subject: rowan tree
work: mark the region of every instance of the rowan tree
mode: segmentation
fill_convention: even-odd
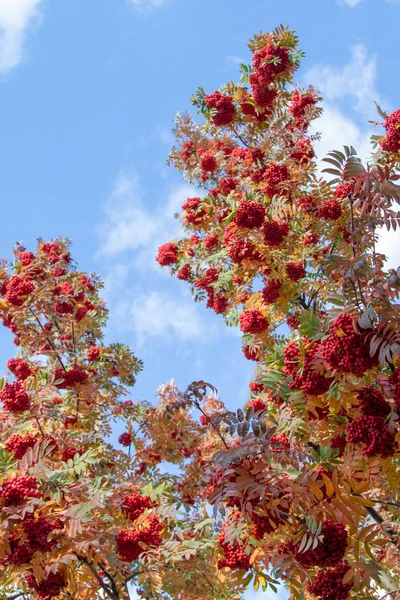
[[[191,494],[191,488],[198,488],[204,462],[200,448],[211,457],[216,448],[214,439],[207,440],[207,431],[189,416],[188,406],[195,398],[204,400],[212,390],[193,385],[183,395],[171,383],[160,387],[158,406],[130,401],[130,390],[143,365],[124,344],[104,344],[103,331],[108,312],[100,296],[102,284],[98,277],[78,271],[71,257],[67,240],[58,239],[50,242],[40,240],[35,254],[17,244],[13,262],[0,264],[0,313],[3,324],[14,334],[15,355],[7,361],[8,375],[1,381],[0,398],[0,508],[0,573],[2,598],[81,599],[108,598],[117,600],[129,597],[129,585],[135,584],[140,597],[190,599],[232,597],[231,585],[218,578],[214,549],[216,537],[211,521]],[[160,466],[164,460],[177,466],[181,475],[168,475]],[[125,427],[117,442],[112,438],[116,423]]]
[[[313,147],[318,137],[309,134],[310,123],[321,114],[321,97],[313,87],[303,89],[292,82],[302,56],[295,33],[281,26],[269,34],[260,34],[250,41],[251,65],[242,65],[240,83],[229,83],[209,94],[199,87],[192,101],[202,118],[196,122],[188,113],[176,115],[176,144],[168,160],[198,191],[181,206],[182,237],[160,246],[156,260],[190,285],[195,300],[203,300],[231,326],[239,326],[243,334],[243,355],[256,364],[246,410],[228,411],[221,405],[203,408],[202,423],[219,448],[208,468],[208,498],[222,524],[219,535],[219,580],[274,589],[279,579],[284,581],[294,599],[315,598],[322,600],[379,598],[378,589],[393,599],[400,590],[399,519],[399,467],[400,357],[399,306],[400,270],[385,269],[385,258],[377,247],[378,234],[399,225],[400,110],[388,116],[378,107],[385,133],[372,136],[373,152],[364,164],[351,146],[329,153],[323,175],[318,170]]]

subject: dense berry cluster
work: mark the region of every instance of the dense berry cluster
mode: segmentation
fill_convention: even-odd
[[[132,434],[128,432],[125,432],[119,436],[118,441],[121,445],[126,447],[130,446],[130,445],[132,441]]]
[[[272,221],[266,221],[262,227],[263,239],[266,245],[273,247],[278,247],[282,242],[284,237],[288,236],[289,228],[288,223],[271,220]]]
[[[22,412],[29,409],[30,405],[29,395],[27,394],[19,380],[11,383],[6,383],[3,388],[0,392],[0,400],[7,411],[15,413]]]
[[[349,442],[355,444],[360,443],[365,444],[361,452],[366,456],[371,457],[380,455],[383,459],[393,455],[396,452],[397,446],[395,439],[395,434],[390,430],[388,425],[382,416],[372,416],[363,414],[358,418],[351,422],[347,426],[347,438]]]
[[[264,303],[268,305],[273,304],[279,298],[280,292],[282,286],[281,282],[276,280],[271,279],[266,282],[265,286],[262,290],[262,298]]]
[[[349,565],[347,561],[342,561],[333,569],[318,571],[314,579],[313,583],[307,586],[308,591],[319,600],[346,600],[352,587],[352,583],[343,583],[343,577],[349,569]]]
[[[263,539],[264,535],[272,533],[276,527],[273,523],[275,522],[267,515],[261,515],[257,513],[253,512],[251,516],[251,520],[252,524],[251,528],[251,532],[254,537],[259,540]]]
[[[297,282],[304,278],[306,276],[306,272],[304,267],[303,262],[296,262],[292,261],[286,264],[286,271],[288,276],[292,281]]]
[[[263,391],[264,387],[264,385],[255,381],[253,381],[249,383],[249,388],[251,392],[256,393],[260,393]]]
[[[210,152],[204,152],[201,159],[200,164],[202,170],[204,174],[211,173],[215,171],[217,169],[218,165],[215,156]]]
[[[265,400],[261,397],[257,397],[255,398],[250,400],[247,404],[248,408],[253,408],[255,414],[256,413],[261,411],[265,411],[267,407]]]
[[[100,355],[100,348],[96,346],[92,346],[86,350],[86,356],[89,362],[93,362],[99,359]]]
[[[25,251],[23,252],[19,252],[17,256],[19,261],[22,266],[26,266],[30,265],[33,261],[35,257],[34,253]]]
[[[173,264],[177,262],[177,257],[178,249],[177,245],[171,242],[169,242],[159,247],[158,252],[156,259],[159,264],[163,266],[169,265]]]
[[[38,598],[45,600],[50,600],[55,597],[59,595],[66,584],[64,576],[61,572],[54,573],[50,572],[48,576],[44,579],[42,579],[39,583],[36,579],[33,574],[26,577],[27,584],[31,588],[36,592]]]
[[[249,557],[246,552],[246,545],[243,543],[237,540],[232,544],[226,541],[224,528],[222,528],[218,538],[219,543],[223,551],[224,557],[218,561],[218,568],[228,567],[230,569],[248,570],[250,567],[250,562]]]
[[[35,287],[33,282],[19,275],[13,275],[7,283],[2,287],[1,292],[8,303],[14,306],[22,306],[30,294],[34,291]]]
[[[318,99],[315,94],[309,93],[302,93],[298,90],[295,90],[292,94],[291,98],[291,102],[289,106],[289,111],[295,119],[295,125],[300,128],[304,123],[306,114],[308,109],[313,106],[317,103]]]
[[[280,165],[272,163],[267,167],[263,175],[264,185],[265,192],[271,197],[275,195],[282,194],[284,193],[283,184],[289,179],[289,172],[288,168],[284,165]]]
[[[259,228],[263,224],[265,217],[265,208],[260,204],[256,202],[249,200],[244,200],[239,203],[234,221],[238,227],[246,228],[250,229]]]
[[[19,380],[23,381],[32,374],[32,370],[27,362],[20,358],[10,358],[7,363],[7,367]]]
[[[325,219],[335,221],[341,217],[342,213],[342,208],[339,202],[335,199],[329,199],[331,200],[326,200],[324,204],[318,209],[318,216]]]
[[[138,559],[138,558],[144,551],[142,544],[150,548],[160,546],[162,542],[161,535],[163,527],[162,523],[157,515],[150,515],[148,519],[149,524],[137,529],[123,530],[116,536],[116,539],[118,552],[122,560],[126,562],[132,562]]]
[[[267,319],[262,313],[257,310],[248,309],[242,312],[239,318],[241,332],[248,333],[256,334],[264,332],[268,328],[269,324]]]
[[[357,396],[358,401],[359,400],[361,412],[365,415],[386,417],[390,413],[391,409],[390,405],[384,398],[382,394],[378,390],[374,388],[369,386],[361,389]]]
[[[15,459],[21,459],[25,454],[28,448],[33,448],[38,440],[35,436],[31,434],[23,435],[18,434],[14,434],[6,441],[5,445],[8,451],[13,453]]]
[[[347,547],[348,535],[347,531],[342,523],[337,523],[330,520],[323,521],[321,533],[324,539],[314,549],[310,549],[305,552],[299,552],[300,542],[295,551],[296,558],[300,564],[306,568],[315,566],[324,567],[335,566],[344,557]]]
[[[251,85],[255,103],[261,108],[265,108],[270,110],[272,104],[277,94],[276,90],[272,86],[276,78],[292,70],[289,53],[287,48],[271,45],[269,44],[254,53],[252,59],[254,70],[249,79]]]
[[[185,264],[182,268],[177,271],[177,278],[184,281],[188,280],[191,274],[191,268],[189,264]]]
[[[370,345],[368,337],[368,331],[365,330],[361,333],[356,333],[353,324],[353,315],[349,314],[342,314],[330,325],[330,333],[329,337],[322,341],[320,348],[323,359],[328,363],[331,368],[340,372],[346,372],[361,375],[378,364],[378,356],[370,357]]]
[[[381,147],[384,151],[397,153],[400,152],[400,108],[386,117],[384,124],[386,131],[386,136],[381,143]]]
[[[305,349],[303,359],[301,363],[302,353],[298,342],[291,342],[285,347],[284,354],[284,365],[283,369],[285,373],[293,377],[290,387],[300,389],[307,394],[318,396],[327,392],[333,380],[324,376],[314,365],[314,361],[319,350],[320,346],[320,342],[315,342],[311,348]]]
[[[64,370],[63,368],[59,368],[54,371],[54,380],[60,382],[55,384],[58,389],[66,389],[75,387],[76,385],[85,383],[88,378],[88,373],[84,370],[74,365],[68,370]]]
[[[186,200],[182,205],[182,209],[184,210],[183,219],[185,224],[199,225],[203,219],[206,213],[203,208],[199,208],[202,202],[201,197],[191,197]]]
[[[12,479],[8,479],[2,482],[2,489],[0,492],[0,498],[3,498],[6,506],[16,505],[20,505],[26,502],[29,497],[34,497],[39,498],[43,495],[41,493],[37,488],[37,481],[35,477],[16,476]]]
[[[149,496],[143,495],[138,493],[134,493],[130,495],[125,497],[122,506],[123,511],[128,515],[130,519],[135,520],[147,509],[149,509],[155,506],[155,502],[153,502]]]
[[[211,119],[214,125],[219,126],[229,125],[233,121],[235,113],[235,108],[231,96],[222,93],[216,90],[213,94],[206,95],[205,100],[206,104],[209,109],[215,109],[216,113]]]

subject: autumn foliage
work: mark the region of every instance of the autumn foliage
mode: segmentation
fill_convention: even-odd
[[[229,83],[209,95],[200,87],[192,100],[202,118],[198,123],[187,113],[176,116],[176,143],[169,160],[196,189],[196,197],[185,200],[180,217],[183,236],[160,247],[157,261],[190,286],[196,301],[204,301],[231,326],[239,326],[243,334],[243,355],[256,364],[247,407],[234,413],[220,408],[209,415],[208,434],[222,440],[210,468],[210,503],[225,515],[218,541],[223,557],[219,562],[220,577],[266,589],[283,579],[293,598],[317,598],[321,600],[377,597],[377,589],[393,598],[399,590],[399,406],[400,358],[399,307],[400,271],[385,270],[385,259],[377,247],[378,234],[399,224],[400,112],[387,115],[379,109],[386,135],[373,135],[371,160],[364,165],[352,147],[330,152],[321,175],[314,157],[315,136],[309,133],[311,123],[322,113],[321,99],[314,88],[302,89],[292,82],[301,57],[294,32],[281,27],[270,34],[260,34],[250,41],[251,65],[242,65],[240,83]]]
[[[400,588],[399,522],[400,440],[398,416],[400,408],[399,271],[385,269],[385,259],[376,246],[381,227],[396,228],[399,220],[400,114],[381,114],[385,135],[373,135],[374,152],[365,166],[351,147],[329,153],[323,175],[317,170],[310,125],[322,112],[320,95],[313,88],[301,89],[292,82],[302,57],[295,34],[281,26],[271,34],[260,34],[250,41],[251,65],[241,65],[241,80],[208,94],[200,88],[192,100],[201,117],[198,123],[188,114],[176,116],[176,143],[169,160],[196,189],[181,207],[182,236],[159,247],[157,262],[191,287],[195,300],[204,302],[230,326],[238,326],[243,334],[243,353],[255,366],[246,407],[228,411],[210,384],[195,382],[182,393],[170,382],[159,387],[157,405],[126,399],[143,365],[124,344],[104,344],[103,331],[108,312],[100,296],[101,280],[76,270],[66,240],[40,241],[35,254],[17,245],[13,262],[0,264],[1,319],[14,336],[16,351],[7,364],[8,374],[0,392],[1,531],[0,571],[5,598],[129,598],[129,584],[136,586],[140,597],[183,600],[240,599],[247,587],[275,590],[283,582],[294,599],[338,600],[395,597]],[[116,422],[124,430],[114,441]],[[164,466],[167,462],[176,465],[172,475]]]

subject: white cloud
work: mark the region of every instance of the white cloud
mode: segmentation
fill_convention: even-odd
[[[123,169],[117,177],[112,193],[104,205],[104,221],[98,228],[98,234],[100,238],[100,246],[96,256],[115,257],[128,251],[135,251],[135,258],[134,263],[137,268],[154,268],[156,264],[154,259],[159,245],[168,241],[178,235],[180,227],[177,221],[173,217],[187,197],[195,194],[194,189],[185,184],[176,187],[167,195],[167,200],[147,208],[144,202],[144,191],[140,184],[136,172],[130,169]]]
[[[367,159],[371,152],[370,137],[370,132],[367,128],[363,129],[349,117],[344,114],[337,105],[328,103],[324,105],[324,111],[321,117],[315,121],[310,129],[311,133],[321,133],[321,140],[315,143],[315,149],[318,159],[325,158],[329,151],[336,150],[341,150],[344,145],[353,146],[356,150],[358,154],[363,160]],[[323,163],[319,168],[324,168],[329,165]]]
[[[337,0],[338,3],[343,5],[344,4],[352,8],[359,4],[360,3],[364,1],[362,0]],[[386,0],[387,3],[392,4],[400,4],[400,0]]]
[[[324,111],[321,117],[312,124],[311,133],[321,133],[321,140],[315,144],[316,155],[319,160],[325,157],[330,150],[342,150],[343,145],[353,146],[362,160],[366,162],[372,150],[370,142],[371,129],[367,122],[369,118],[375,118],[374,100],[383,103],[376,89],[376,58],[368,56],[367,48],[361,44],[352,47],[350,61],[342,67],[335,67],[328,65],[318,65],[311,68],[306,75],[306,81],[311,83],[320,90],[325,98]],[[380,232],[379,241],[377,247],[378,251],[387,256],[386,268],[397,268],[400,263],[400,250],[397,231],[388,231],[383,227]],[[319,162],[319,171],[329,165]],[[343,104],[345,100],[349,104],[345,113]],[[349,0],[348,5],[355,5],[354,0]],[[384,107],[388,109],[388,104],[385,100]]]
[[[382,227],[379,232],[379,240],[377,246],[377,250],[381,253],[386,255],[387,259],[385,265],[386,269],[397,269],[400,265],[400,253],[399,236],[399,232],[397,229],[396,231],[392,230],[388,231],[385,227]]]
[[[171,297],[166,292],[154,291],[148,294],[142,293],[137,294],[133,293],[133,300],[120,302],[114,310],[116,319],[126,331],[127,329],[135,332],[139,346],[143,344],[147,337],[167,337],[176,336],[184,340],[203,338],[205,327],[192,300],[180,297]]]
[[[37,16],[40,0],[0,0],[0,72],[7,72],[18,65],[22,61],[23,45],[27,28],[32,23],[33,18]]]
[[[351,7],[354,7],[363,1],[364,0],[340,0],[340,4],[344,4]]]
[[[169,0],[129,0],[130,3],[138,13],[145,14],[151,12],[151,11],[164,5]]]
[[[383,102],[376,88],[376,57],[370,57],[366,47],[362,44],[357,44],[351,47],[351,60],[342,67],[335,67],[328,65],[316,65],[307,72],[307,80],[319,90],[327,101],[349,100],[353,109],[365,119],[376,117],[376,109],[373,101]]]

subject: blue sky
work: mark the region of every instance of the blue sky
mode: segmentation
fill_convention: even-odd
[[[82,270],[99,272],[107,282],[105,294],[111,311],[107,340],[128,342],[146,363],[133,397],[153,399],[158,385],[173,377],[182,389],[195,378],[213,382],[230,408],[245,403],[252,366],[242,356],[238,332],[226,328],[214,313],[192,302],[186,284],[170,278],[154,261],[157,246],[177,234],[179,228],[172,216],[191,191],[165,163],[173,139],[170,132],[175,111],[188,109],[190,96],[200,84],[210,93],[226,81],[238,79],[238,62],[249,62],[247,39],[260,30],[268,31],[282,22],[297,30],[306,56],[298,79],[304,84],[313,83],[326,98],[326,111],[316,128],[323,133],[318,155],[351,142],[365,157],[368,153],[368,119],[375,119],[374,98],[390,111],[398,108],[397,60],[393,49],[397,47],[400,3],[394,0],[278,0],[87,0],[0,0],[0,192],[3,224],[0,245],[0,256],[10,258],[12,245],[19,240],[32,250],[37,237],[69,236],[74,242],[72,251]],[[9,332],[1,330],[1,365],[15,352]],[[390,251],[390,264],[397,266],[399,256],[393,252],[393,237],[386,235],[381,248]]]

